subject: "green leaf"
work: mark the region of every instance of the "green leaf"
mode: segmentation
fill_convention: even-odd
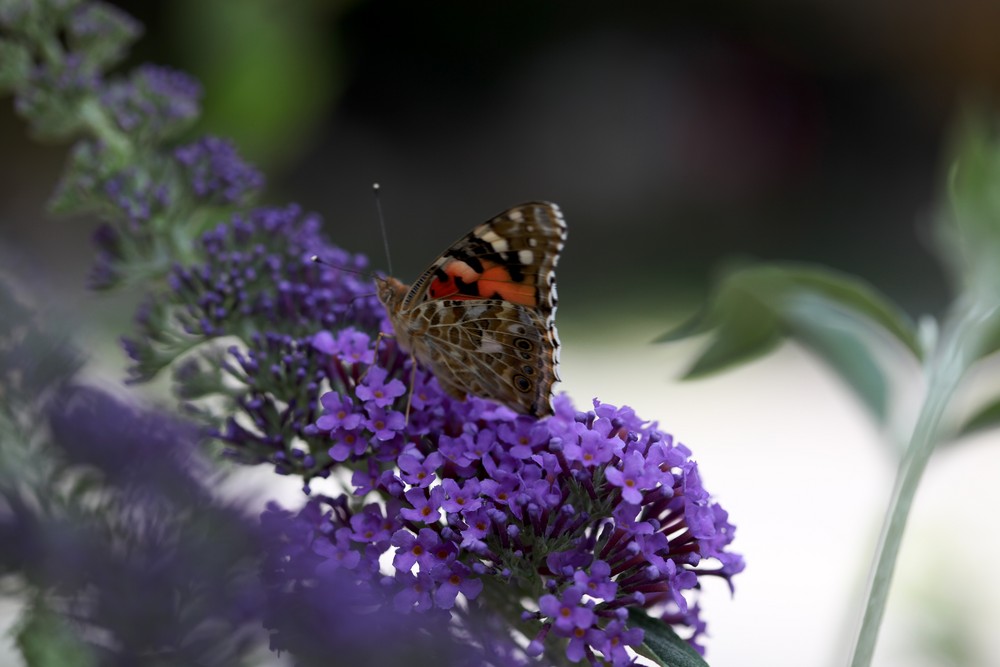
[[[629,612],[629,624],[633,627],[641,628],[644,632],[644,638],[641,649],[642,654],[654,660],[662,667],[708,667],[708,663],[703,659],[691,645],[677,635],[671,626],[661,620],[650,616],[642,610],[631,608]]]
[[[724,273],[706,307],[694,317],[660,337],[657,341],[673,341],[710,331],[714,336],[685,375],[694,378],[754,359],[769,352],[787,337],[798,340],[830,364],[860,396],[879,419],[885,416],[888,390],[877,350],[888,341],[896,341],[919,359],[923,355],[915,327],[904,313],[862,280],[823,268],[794,264],[784,264],[738,268]]]
[[[936,219],[937,250],[953,281],[955,291],[961,295],[955,305],[968,313],[971,327],[968,343],[964,351],[969,364],[1000,350],[1000,260],[1000,174],[1000,120],[992,110],[980,106],[968,109],[957,126],[952,143],[952,168],[949,175],[949,198]]]
[[[1000,303],[980,322],[977,356],[976,359],[980,359],[1000,351]]]
[[[80,641],[65,622],[63,618],[46,606],[40,600],[36,601],[26,609],[17,626],[15,640],[27,667],[91,667],[97,664],[94,656],[87,646]]]
[[[959,435],[965,435],[994,428],[1000,425],[1000,396],[992,401],[983,406],[968,419],[959,429]]]
[[[936,219],[936,230],[939,242],[938,247],[943,261],[950,271],[957,288],[968,290],[975,298],[993,303],[1000,301],[1000,238],[1000,124],[990,111],[975,108],[969,110],[958,125],[953,142],[953,163],[949,180],[949,205]]]
[[[807,295],[803,295],[786,309],[788,325],[795,338],[833,367],[881,421],[887,413],[889,387],[874,350],[862,341],[874,339],[878,332],[867,332],[869,321],[855,317],[853,313],[838,309],[829,302]]]
[[[718,329],[715,336],[687,372],[686,377],[691,379],[704,376],[738,364],[751,361],[773,350],[781,341],[777,324],[766,311],[753,312],[749,304],[734,303],[727,312],[723,324]]]

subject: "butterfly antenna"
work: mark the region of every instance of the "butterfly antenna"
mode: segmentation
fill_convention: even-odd
[[[337,270],[355,274],[362,276],[367,279],[371,279],[371,274],[361,271],[338,266],[335,265],[325,260],[314,254],[310,256],[310,261]],[[359,299],[366,298],[377,295],[376,291],[371,293],[360,294],[352,297],[349,303],[349,307],[353,307],[354,303]]]
[[[373,192],[378,220],[382,236],[387,263],[388,275],[394,275],[392,268],[391,259],[384,218],[381,204],[380,193],[380,185],[377,183],[373,183]]]
[[[366,277],[370,277],[369,273],[362,271],[334,265],[315,254],[310,256],[310,261],[336,270],[355,274]]]

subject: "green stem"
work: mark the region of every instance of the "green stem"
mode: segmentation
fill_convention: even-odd
[[[876,551],[872,573],[868,583],[868,594],[864,615],[852,656],[851,667],[868,667],[872,659],[879,629],[884,613],[890,586],[904,531],[916,491],[930,457],[940,438],[942,417],[968,364],[967,359],[974,358],[975,338],[980,329],[976,325],[981,318],[969,309],[949,319],[928,369],[928,390],[908,446],[900,464],[887,513]]]
[[[114,166],[117,167],[127,163],[133,151],[133,146],[129,137],[117,129],[111,121],[104,109],[96,99],[88,98],[80,104],[79,113],[88,130],[111,151]]]
[[[867,667],[871,661],[906,523],[918,485],[935,444],[934,434],[950,395],[950,390],[946,396],[944,392],[935,392],[926,398],[917,425],[906,454],[901,461],[891,499],[875,556],[874,568],[869,581],[867,601],[864,616],[851,663],[851,667]]]

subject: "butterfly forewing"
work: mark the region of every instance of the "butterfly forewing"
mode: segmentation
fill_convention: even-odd
[[[432,371],[449,394],[460,398],[471,394],[493,399],[523,413],[541,416],[551,414],[552,384],[558,380],[558,338],[553,324],[557,301],[554,270],[566,238],[566,227],[558,205],[537,201],[512,208],[477,227],[445,251],[414,283],[402,298],[384,299],[398,337],[422,365]]]
[[[429,299],[450,298],[468,299],[481,298],[497,298],[548,311],[555,306],[554,269],[566,238],[566,226],[558,205],[542,202],[534,202],[513,207],[474,229],[444,252],[413,284],[403,303],[402,309],[412,308]]]

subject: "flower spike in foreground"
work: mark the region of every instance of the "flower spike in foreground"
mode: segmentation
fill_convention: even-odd
[[[420,614],[451,609],[459,592],[469,601],[479,600],[482,589],[502,590],[514,599],[531,600],[522,615],[538,627],[528,651],[541,651],[550,641],[564,641],[566,658],[572,661],[604,659],[616,665],[632,661],[628,650],[642,641],[642,630],[627,627],[627,607],[641,607],[680,628],[688,627],[689,640],[694,646],[705,629],[692,595],[703,577],[716,576],[728,581],[744,568],[742,557],[727,550],[734,531],[726,512],[709,498],[689,450],[630,410],[595,401],[592,412],[577,413],[566,396],[557,397],[555,415],[541,421],[475,397],[461,402],[448,396],[425,370],[417,368],[421,407],[406,421],[394,418],[404,397],[399,390],[410,361],[398,362],[388,367],[375,367],[353,393],[324,396],[328,413],[315,426],[338,443],[348,423],[367,448],[347,456],[342,445],[333,444],[330,456],[357,466],[374,459],[383,463],[374,476],[355,473],[359,496],[375,491],[390,501],[387,524],[395,526],[391,540],[375,545],[358,544],[372,559],[395,548],[394,575],[374,574],[385,592],[395,591],[392,606]],[[340,521],[328,514],[331,524],[321,535],[335,535]]]

